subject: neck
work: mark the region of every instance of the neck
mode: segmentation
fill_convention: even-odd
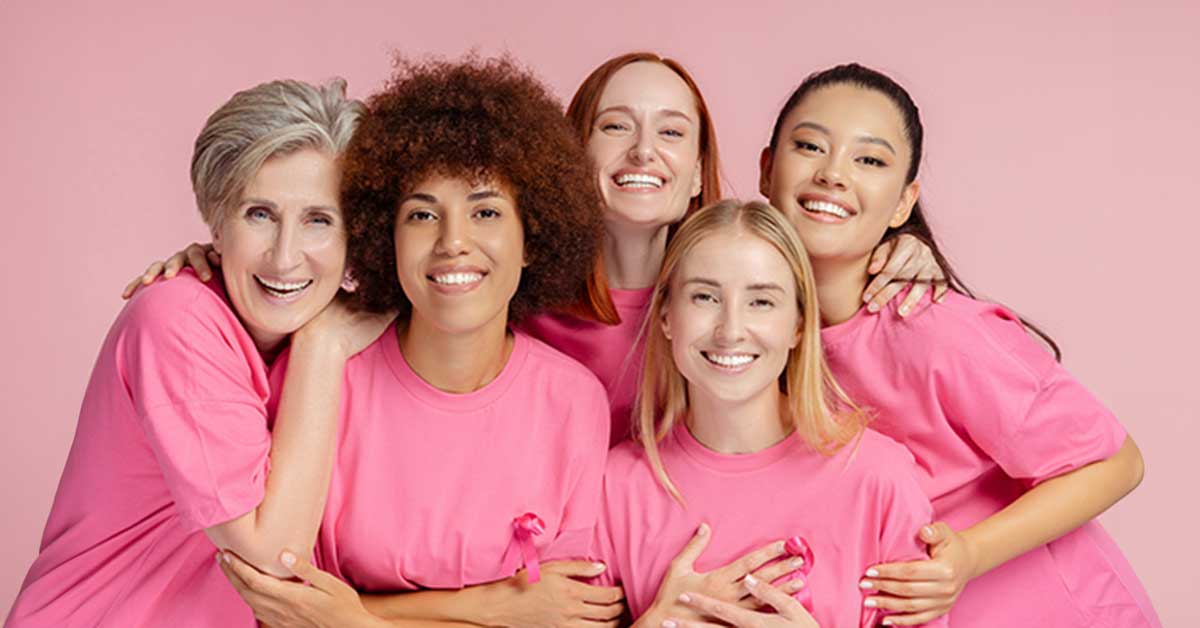
[[[655,227],[636,227],[620,226],[607,223],[603,247],[605,267],[610,287],[621,289],[638,289],[653,286],[664,258],[669,224]]]
[[[462,394],[478,390],[496,378],[502,371],[512,351],[513,341],[507,332],[507,312],[477,329],[465,332],[451,333],[438,328],[415,312],[407,325],[398,335],[403,357],[416,374],[435,388],[449,393]]]
[[[835,325],[846,321],[853,317],[863,305],[862,296],[869,279],[867,268],[870,260],[869,256],[859,260],[848,261],[811,259],[823,326]]]
[[[713,398],[689,384],[690,406],[687,419],[687,426],[695,438],[707,448],[723,454],[746,454],[760,451],[780,442],[793,430],[790,422],[784,420],[781,403],[783,396],[773,384],[760,394],[748,400],[737,402],[729,402]]]

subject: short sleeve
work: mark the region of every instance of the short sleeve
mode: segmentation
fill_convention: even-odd
[[[1031,485],[1109,457],[1119,450],[1127,435],[1115,416],[1028,335],[1015,316],[1000,307],[980,317],[973,337],[958,343],[943,372],[939,394],[949,416],[963,428],[973,441],[1011,477],[1027,481]]]
[[[915,463],[906,450],[902,461],[898,460],[888,467],[886,488],[881,496],[883,518],[880,530],[880,549],[882,562],[904,562],[928,559],[927,546],[918,538],[921,527],[933,521],[933,508],[927,496],[921,487],[916,475]],[[862,628],[873,628],[886,615],[877,610],[863,607],[860,624]],[[947,618],[943,617],[921,625],[942,627],[947,626]]]
[[[601,511],[594,529],[589,550],[587,556],[589,560],[597,561],[606,564],[606,570],[588,582],[598,586],[618,586],[621,581],[616,554],[612,537],[613,531],[611,523],[612,505],[609,500],[609,491],[606,478]]]
[[[577,400],[573,405],[571,418],[578,436],[575,449],[578,453],[571,462],[575,478],[569,493],[558,535],[547,549],[542,560],[567,559],[578,559],[588,555],[592,544],[595,526],[600,513],[602,486],[609,441],[610,420],[607,396],[599,381],[588,372],[585,387],[578,392]]]
[[[135,410],[186,529],[194,531],[228,521],[251,511],[263,498],[269,461],[270,436],[267,424],[266,401],[269,395],[264,366],[251,340],[220,296],[198,280],[182,278],[146,290],[120,320],[125,327],[119,351],[120,370]]]

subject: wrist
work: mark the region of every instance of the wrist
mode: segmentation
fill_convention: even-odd
[[[981,543],[972,529],[968,528],[958,534],[964,547],[964,553],[966,557],[968,566],[967,573],[968,580],[972,580],[985,573],[988,569],[985,565],[982,555]]]
[[[305,325],[293,333],[291,343],[293,359],[298,355],[310,355],[323,361],[328,360],[335,360],[343,363],[350,358],[348,346],[337,334],[330,333],[318,326]]]

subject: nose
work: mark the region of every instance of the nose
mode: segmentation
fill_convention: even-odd
[[[736,304],[727,300],[722,303],[722,310],[713,336],[719,346],[731,346],[743,340],[745,335],[741,313]]]
[[[468,220],[453,213],[447,213],[439,223],[439,233],[435,248],[437,254],[450,257],[461,255],[469,252],[469,229]]]
[[[298,266],[303,256],[298,224],[292,224],[287,221],[280,221],[271,252],[271,262],[276,273],[284,274]]]
[[[821,164],[816,173],[815,179],[817,183],[823,186],[836,189],[846,189],[847,185],[845,174],[841,161],[838,157],[831,155]]]
[[[639,128],[634,138],[636,142],[630,147],[629,158],[635,163],[641,164],[654,161],[655,155],[655,150],[654,143],[655,137],[653,131],[642,124]]]

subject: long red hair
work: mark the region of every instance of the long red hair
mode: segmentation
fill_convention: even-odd
[[[578,134],[583,146],[587,145],[593,130],[593,124],[603,91],[614,74],[626,65],[637,62],[652,62],[662,64],[678,75],[690,89],[695,99],[700,128],[699,155],[701,162],[701,193],[690,201],[685,216],[721,198],[719,158],[715,130],[708,107],[694,79],[678,61],[649,52],[632,52],[615,57],[598,66],[580,85],[567,108],[566,117]],[[594,268],[587,281],[586,292],[570,311],[577,316],[611,325],[621,322],[611,297],[605,265],[603,247],[598,247]]]

